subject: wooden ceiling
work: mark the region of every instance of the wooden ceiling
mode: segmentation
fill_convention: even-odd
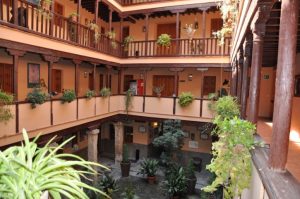
[[[281,6],[281,2],[276,2],[273,7],[270,14],[270,17],[266,24],[266,31],[264,39],[264,47],[263,62],[263,66],[270,67],[276,67],[277,63],[278,53],[279,31],[280,23]],[[297,52],[300,52],[300,16],[299,14],[298,26],[297,47]]]
[[[109,7],[105,2],[101,1],[99,4],[99,17],[108,23],[109,19]],[[82,0],[81,3],[82,7],[88,11],[94,14],[95,12],[95,0]],[[157,11],[153,12],[150,16],[150,18],[158,18],[171,16],[175,15],[169,10],[165,10],[165,8],[164,7],[163,11]],[[142,11],[141,13],[129,15],[128,17],[123,20],[128,21],[134,23],[138,20],[145,19],[145,15]],[[196,8],[189,8],[181,15],[188,15],[192,14],[201,13],[202,11]],[[120,18],[119,14],[115,11],[113,11],[113,15],[112,20],[114,22],[119,22]],[[216,6],[209,8],[208,12],[214,12],[218,10]],[[76,3],[79,1],[77,0],[70,0]]]

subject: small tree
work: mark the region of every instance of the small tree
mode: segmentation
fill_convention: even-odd
[[[162,147],[167,157],[165,158],[171,158],[174,156],[174,152],[179,150],[182,148],[183,144],[184,133],[181,128],[181,121],[179,120],[165,120],[163,124],[163,134],[160,136],[154,139],[153,143],[155,147]]]

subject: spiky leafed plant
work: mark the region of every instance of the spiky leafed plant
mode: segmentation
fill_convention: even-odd
[[[26,130],[23,129],[23,133],[24,141],[21,146],[14,146],[9,148],[4,151],[0,151],[0,198],[7,199],[39,199],[44,192],[48,191],[48,192],[52,199],[59,199],[63,198],[76,199],[88,199],[88,197],[83,190],[83,188],[89,189],[104,195],[107,196],[105,193],[80,181],[82,177],[87,179],[87,175],[95,175],[98,173],[91,167],[93,166],[100,167],[107,170],[107,168],[97,163],[85,161],[85,160],[75,155],[69,154],[56,154],[61,148],[73,138],[68,139],[57,147],[51,147],[50,144],[56,137],[52,138],[43,148],[38,147],[36,141],[38,137],[31,142],[29,140]],[[83,170],[76,170],[72,167],[79,167]]]

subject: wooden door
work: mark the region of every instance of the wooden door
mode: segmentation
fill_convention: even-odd
[[[173,94],[175,89],[174,85],[175,77],[170,75],[154,75],[153,78],[153,88],[155,87],[159,87],[163,86],[164,88],[161,94],[162,97],[171,97]],[[153,91],[153,95],[157,95],[154,93]]]
[[[52,69],[52,91],[59,93],[63,92],[62,91],[62,71],[57,69]]]
[[[99,79],[99,89],[102,90],[100,89],[104,88],[104,78],[103,74],[100,74]]]
[[[129,36],[129,32],[130,32],[129,26],[125,26],[127,27],[123,27],[123,35],[122,40],[123,42],[125,38]]]
[[[89,73],[89,85],[88,83],[89,87],[89,90],[94,90],[94,76],[93,72],[91,73]]]
[[[216,91],[216,76],[204,76],[203,83],[203,87],[202,85],[203,90],[203,94],[201,95],[206,96],[211,93],[215,93]]]
[[[13,93],[13,65],[11,64],[6,64],[0,63],[0,90],[4,91],[8,93]]]
[[[222,29],[223,25],[223,20],[221,18],[217,18],[215,19],[211,19],[211,36],[213,36],[213,33],[218,31]]]
[[[171,39],[176,39],[176,23],[172,23],[168,24],[158,24],[157,27],[157,38],[162,34],[167,34],[171,36]],[[172,41],[170,47],[166,47],[158,46],[157,49],[157,54],[160,55],[174,55],[176,52],[176,42],[174,41]]]
[[[134,77],[132,76],[134,75],[124,75],[124,79],[123,90],[125,92],[129,90],[130,86],[130,81],[132,81]]]

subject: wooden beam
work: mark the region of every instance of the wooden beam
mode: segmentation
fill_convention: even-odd
[[[97,25],[98,23],[99,9],[99,0],[95,0],[95,11],[94,20]]]

